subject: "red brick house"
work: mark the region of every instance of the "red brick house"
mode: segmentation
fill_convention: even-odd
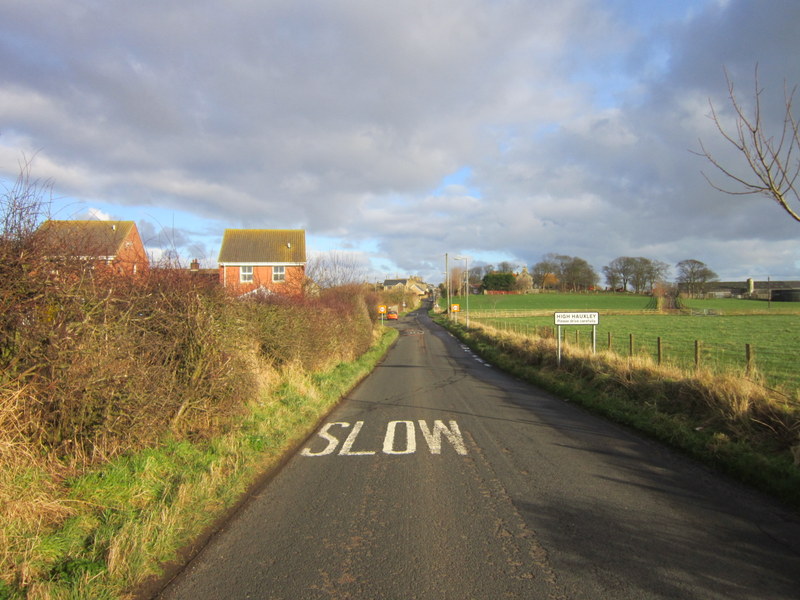
[[[92,269],[107,269],[116,274],[134,275],[146,272],[149,267],[149,260],[137,228],[133,221],[114,221],[80,220],[64,221],[48,220],[41,225],[37,233],[38,239],[47,255],[55,260],[78,261],[83,266],[88,266]]]
[[[218,260],[220,284],[234,295],[239,295],[260,290],[266,293],[276,293],[294,295],[302,294],[305,277],[306,255],[304,230],[229,229],[225,229]]]

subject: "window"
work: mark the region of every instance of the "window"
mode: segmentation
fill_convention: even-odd
[[[273,282],[281,282],[285,281],[285,266],[274,266],[273,269]]]
[[[253,282],[253,266],[240,266],[240,283],[249,283]]]

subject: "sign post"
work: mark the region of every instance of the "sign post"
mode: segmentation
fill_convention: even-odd
[[[387,311],[387,306],[385,305],[381,305],[378,307],[378,311],[381,316],[381,324],[383,324],[384,320],[384,316],[386,315]]]
[[[596,328],[599,323],[599,313],[595,312],[556,312],[554,315],[555,324],[557,327],[557,364],[560,368],[561,362],[562,336],[562,331],[561,327],[565,325],[592,325],[592,352],[596,353]]]
[[[450,305],[450,312],[455,314],[455,320],[457,323],[458,319],[457,318],[460,311],[460,304],[458,304],[454,303]]]

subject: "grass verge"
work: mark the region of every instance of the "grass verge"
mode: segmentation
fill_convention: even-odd
[[[257,478],[277,466],[289,450],[301,442],[344,395],[374,368],[398,334],[394,329],[384,328],[371,348],[357,359],[314,374],[288,363],[277,370],[261,362],[259,371],[260,393],[241,417],[222,433],[206,440],[193,441],[186,439],[167,440],[159,446],[116,458],[96,469],[55,482],[40,465],[20,462],[16,469],[3,473],[4,502],[16,503],[15,522],[6,522],[0,531],[0,564],[16,573],[16,582],[0,582],[0,599],[101,599],[133,598],[144,583],[161,575],[164,564],[177,559],[180,552],[213,523],[232,508]],[[45,526],[41,517],[44,507],[53,513],[57,527]],[[27,502],[32,510],[22,510]]]
[[[482,325],[467,328],[439,316],[438,322],[450,330],[485,359],[506,371],[614,421],[629,426],[784,502],[800,510],[800,407],[786,398],[742,378],[703,371],[686,372],[676,368],[659,367],[646,357],[627,358],[605,352],[594,354],[589,350],[567,346],[563,347],[561,366],[556,365],[556,340],[523,336]]]

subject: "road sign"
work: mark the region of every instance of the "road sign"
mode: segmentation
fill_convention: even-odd
[[[555,312],[555,325],[595,325],[599,324],[599,313],[595,312]]]
[[[451,312],[460,312],[460,305],[458,304],[451,304],[450,307]]]
[[[560,368],[561,363],[562,347],[562,342],[561,327],[565,325],[577,326],[578,325],[592,325],[592,353],[596,352],[596,330],[599,323],[599,313],[595,312],[557,312],[554,314],[555,324],[558,328],[557,335],[557,364]]]
[[[387,306],[383,305],[382,305],[378,307],[378,312],[381,314],[385,314],[387,311]]]

